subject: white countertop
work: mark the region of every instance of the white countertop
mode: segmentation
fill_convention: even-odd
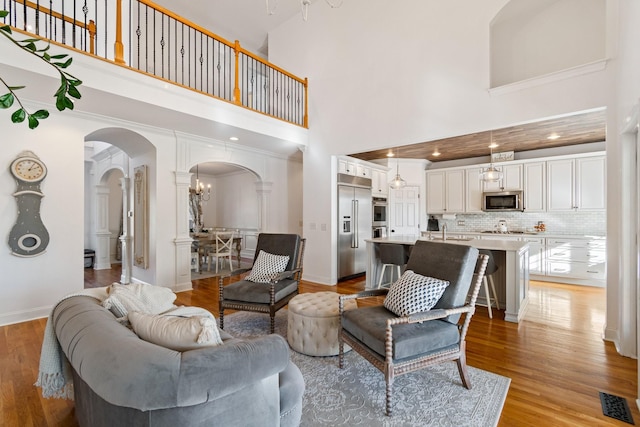
[[[606,239],[606,236],[598,234],[565,234],[550,232],[529,232],[495,233],[478,231],[448,230],[447,233],[451,235],[487,236],[506,237],[510,238],[515,237],[529,237],[552,238],[578,238],[601,239]],[[442,233],[441,231],[434,231],[433,234],[435,236]]]
[[[519,251],[529,245],[529,243],[525,241],[511,240],[493,240],[477,239],[464,240],[446,240],[446,243],[464,245],[482,249],[508,251]],[[393,235],[395,236],[379,238],[365,239],[365,241],[373,243],[392,243],[413,245],[418,240],[424,240],[428,241],[430,239],[414,236]],[[443,243],[441,236],[437,236],[441,238],[435,238],[431,241],[439,243]],[[434,232],[434,238],[436,234],[438,233]]]

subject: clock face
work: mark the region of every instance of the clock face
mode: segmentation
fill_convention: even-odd
[[[30,157],[23,157],[15,160],[11,166],[11,171],[15,177],[21,180],[29,182],[34,182],[42,180],[45,176],[47,172],[46,166],[39,159]]]

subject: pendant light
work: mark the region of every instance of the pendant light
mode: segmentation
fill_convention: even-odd
[[[492,136],[492,132],[491,130],[490,143],[489,147],[490,149],[490,166],[485,170],[481,172],[480,177],[482,181],[487,182],[497,182],[503,178],[503,173],[499,170],[493,165],[493,160],[492,151],[495,145],[494,145]]]
[[[391,189],[400,189],[406,186],[406,180],[402,179],[399,173],[399,159],[400,158],[396,158],[396,175],[394,179],[388,183]],[[396,149],[396,157],[397,157],[397,151]]]

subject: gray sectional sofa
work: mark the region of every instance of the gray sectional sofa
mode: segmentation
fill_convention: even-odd
[[[76,295],[63,301],[54,310],[53,319],[56,336],[73,369],[75,413],[80,425],[93,427],[108,426],[296,426],[300,423],[304,382],[299,369],[290,361],[288,343],[279,335],[268,335],[252,339],[237,339],[222,331],[223,345],[182,352],[167,349],[142,340],[132,331],[118,322],[111,312],[102,307],[96,299]]]

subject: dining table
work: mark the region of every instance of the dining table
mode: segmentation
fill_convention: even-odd
[[[202,271],[202,259],[204,254],[203,250],[206,245],[215,243],[216,235],[228,235],[234,232],[231,231],[215,231],[211,232],[207,232],[191,233],[190,235],[193,240],[193,243],[199,254],[199,271]],[[235,235],[233,238],[233,247],[236,252],[236,258],[239,266],[240,265],[242,244],[242,236]]]

